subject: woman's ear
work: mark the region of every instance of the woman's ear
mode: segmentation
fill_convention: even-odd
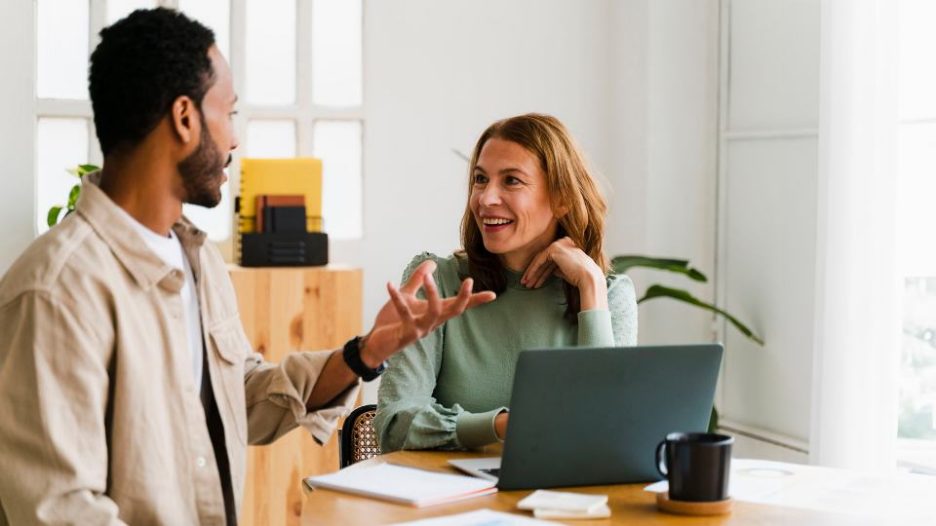
[[[175,99],[172,105],[170,115],[172,129],[183,143],[187,144],[195,139],[198,134],[196,128],[198,119],[196,113],[198,111],[193,100],[189,97],[184,95]]]
[[[565,205],[560,205],[560,206],[556,208],[554,214],[557,219],[560,218],[564,217],[569,211],[569,207]]]

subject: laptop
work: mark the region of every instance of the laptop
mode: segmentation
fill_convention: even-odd
[[[660,480],[654,457],[656,445],[670,432],[695,432],[707,430],[723,351],[721,344],[618,347],[612,348],[570,348],[522,351],[519,356],[510,404],[510,416],[502,457],[450,460],[451,465],[470,474],[497,481],[499,488],[505,490],[612,484]]]

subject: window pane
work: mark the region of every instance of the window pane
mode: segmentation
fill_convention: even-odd
[[[89,28],[89,3],[70,0],[39,0],[37,12],[37,96],[43,98],[88,99],[87,83]]]
[[[897,209],[898,219],[896,238],[900,276],[903,280],[901,359],[899,372],[898,455],[901,466],[916,471],[932,473],[936,468],[936,246],[931,242],[933,226],[936,222],[936,209],[932,205],[932,196],[936,194],[936,179],[932,176],[936,168],[936,124],[920,123],[902,126],[899,134],[898,197]]]
[[[902,0],[899,5],[899,98],[900,114],[902,118],[936,117],[936,71],[932,66],[932,51],[936,45],[936,33],[932,29],[932,23],[936,18],[936,4],[930,0]]]
[[[178,4],[179,9],[190,17],[195,19],[213,30],[218,48],[226,58],[230,61],[230,0],[180,0]]]
[[[908,276],[904,279],[902,352],[900,370],[898,436],[901,438],[923,440],[936,440],[936,275],[925,276]]]
[[[213,241],[224,241],[231,237],[232,224],[234,220],[232,201],[230,195],[230,183],[226,183],[221,187],[222,199],[216,207],[210,209],[195,205],[187,204],[183,205],[183,214],[199,228],[207,232],[209,239]]]
[[[338,239],[360,238],[362,234],[362,127],[360,121],[317,121],[314,127],[314,155],[323,161],[323,221],[324,229],[332,237]]]
[[[932,242],[932,235],[936,219],[936,209],[933,205],[933,197],[936,192],[936,123],[903,126],[899,135],[898,194],[897,212],[898,216],[897,241],[900,270],[903,276],[936,276],[936,243]]]
[[[37,130],[37,177],[36,181],[37,217],[38,232],[47,231],[47,215],[50,207],[57,205],[66,206],[71,187],[80,182],[78,178],[65,171],[88,162],[88,122],[84,119],[71,119],[39,118]],[[64,217],[63,211],[59,219]]]
[[[249,157],[262,158],[280,158],[296,156],[296,131],[295,122],[290,120],[253,120],[248,123],[246,151]]]
[[[362,0],[313,0],[313,58],[312,63],[313,99],[316,104],[331,106],[353,106],[360,105],[362,100]]]
[[[247,0],[246,19],[246,97],[249,103],[279,105],[291,104],[295,101],[296,65],[296,0]]]
[[[124,17],[137,9],[143,9],[156,7],[156,0],[107,0],[107,24],[110,25]]]

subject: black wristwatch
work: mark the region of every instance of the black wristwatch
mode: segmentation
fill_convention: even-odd
[[[343,349],[342,357],[349,368],[365,382],[369,382],[380,376],[386,368],[386,362],[381,363],[377,368],[371,369],[361,360],[360,353],[360,348],[363,337],[357,336],[346,343]]]

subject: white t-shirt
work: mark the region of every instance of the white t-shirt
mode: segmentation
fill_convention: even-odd
[[[139,222],[125,211],[120,209],[131,222],[135,229],[142,237],[150,249],[160,257],[167,265],[184,271],[185,281],[180,292],[186,319],[189,345],[188,350],[191,356],[192,367],[196,392],[200,391],[203,371],[203,337],[199,306],[194,276],[191,265],[185,255],[180,241],[174,232],[170,230],[170,237],[164,237],[151,230]]]

